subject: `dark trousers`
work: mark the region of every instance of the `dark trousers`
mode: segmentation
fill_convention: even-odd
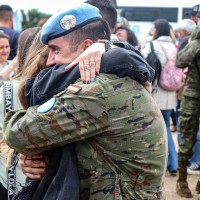
[[[0,199],[3,200],[8,200],[8,197],[7,190],[0,182]]]

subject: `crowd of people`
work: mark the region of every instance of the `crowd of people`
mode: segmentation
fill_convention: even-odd
[[[194,6],[189,14],[191,19],[184,19],[178,22],[178,29],[174,30],[167,19],[156,19],[152,24],[150,32],[151,37],[142,47],[137,36],[132,30],[127,20],[119,16],[113,2],[109,0],[87,0],[83,3],[71,5],[58,11],[49,18],[45,18],[39,21],[35,27],[28,28],[20,32],[13,30],[13,11],[9,5],[0,5],[0,146],[0,192],[2,200],[41,199],[73,200],[106,199],[131,199],[166,200],[166,195],[164,185],[164,178],[166,174],[177,177],[176,191],[179,196],[187,198],[193,197],[187,181],[187,174],[200,174],[200,140],[199,121],[200,107],[199,103],[200,87],[200,4]],[[178,91],[164,89],[159,83],[159,79],[154,80],[157,71],[146,60],[151,51],[152,43],[161,66],[161,74],[168,60],[173,60],[177,68],[183,69],[184,85]],[[176,150],[172,132],[177,132],[178,152]],[[200,177],[196,185],[196,191],[200,194]]]

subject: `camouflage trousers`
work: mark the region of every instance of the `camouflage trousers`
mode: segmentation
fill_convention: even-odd
[[[182,138],[180,144],[179,143],[178,162],[179,168],[185,169],[187,166],[189,158],[192,156],[192,150],[194,145],[196,141],[197,134],[199,129],[199,125],[200,105],[200,99],[195,98],[193,97],[183,96],[182,98],[180,114],[179,119],[179,130],[182,134]]]

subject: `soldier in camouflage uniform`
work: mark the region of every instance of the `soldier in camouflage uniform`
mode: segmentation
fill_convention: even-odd
[[[165,194],[163,186],[167,160],[167,142],[165,124],[160,110],[149,92],[139,83],[127,77],[123,78],[113,75],[100,74],[95,82],[88,85],[79,80],[74,83],[42,105],[28,108],[28,110],[12,111],[6,116],[4,127],[4,138],[8,145],[24,155],[32,155],[43,152],[54,147],[60,146],[71,143],[76,143],[76,152],[78,159],[78,168],[81,187],[80,200],[95,199],[105,199],[109,200],[120,199],[146,199],[150,200],[165,199]],[[60,33],[49,41],[50,36],[46,36],[49,45],[57,50],[56,45],[53,44],[55,40],[58,44]],[[60,11],[54,19],[61,18]],[[68,31],[64,36],[69,43],[69,39],[67,40]],[[75,52],[69,52],[69,58]],[[51,28],[49,32],[56,30]]]
[[[100,74],[97,78],[96,82],[88,85],[83,84],[80,80],[73,85],[69,86],[66,90],[56,95],[48,102],[41,106],[30,107],[27,111],[23,110],[18,112],[13,112],[6,118],[4,130],[6,142],[13,148],[19,152],[26,155],[30,155],[42,152],[53,147],[59,146],[76,141],[76,151],[78,158],[78,167],[81,186],[81,199],[120,199],[147,199],[151,200],[164,199],[163,189],[164,173],[165,175],[167,153],[165,125],[158,106],[143,86],[134,81],[129,78],[120,78],[114,75],[110,75]],[[72,90],[73,87],[78,88],[77,93]],[[49,111],[42,111],[49,106]]]
[[[192,149],[196,141],[197,131],[198,133],[199,127],[200,103],[200,26],[197,26],[193,32],[191,36],[191,41],[184,49],[177,53],[176,66],[183,68],[188,66],[188,70],[189,69],[182,97],[182,102],[179,119],[179,128],[182,135],[182,139],[179,148],[178,157],[179,171],[177,183],[177,192],[180,196],[188,198],[192,197],[192,194],[188,186],[187,179],[187,166],[189,158],[192,156]],[[196,191],[200,192],[200,180],[199,180],[196,187]]]

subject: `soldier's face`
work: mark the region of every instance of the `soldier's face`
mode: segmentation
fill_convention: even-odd
[[[49,53],[48,60],[54,60],[56,64],[66,64],[70,63],[80,55],[83,51],[81,48],[81,46],[79,47],[75,50],[70,46],[70,41],[63,37],[60,37],[49,41],[48,43],[49,49]]]

